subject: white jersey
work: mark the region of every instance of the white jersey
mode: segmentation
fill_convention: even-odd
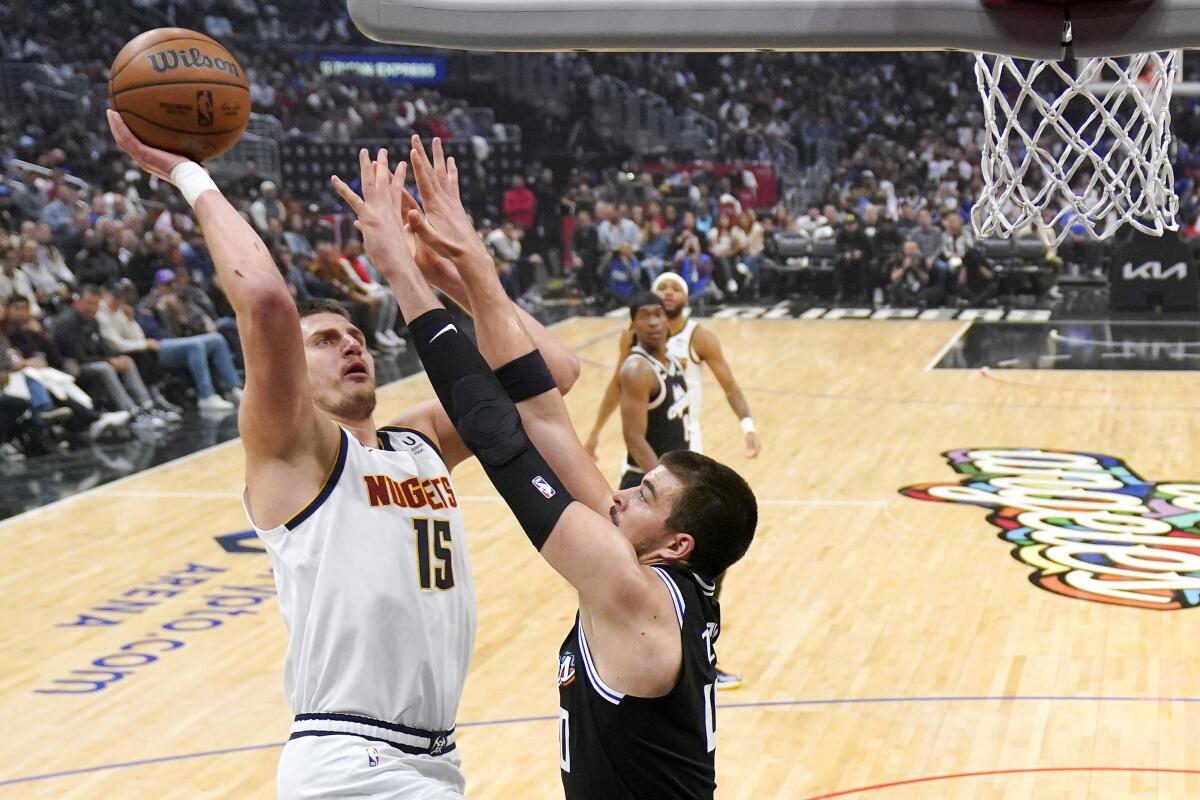
[[[702,376],[701,360],[694,350],[693,341],[699,323],[689,317],[681,330],[668,338],[666,349],[668,354],[678,360],[684,368],[688,392],[690,420],[690,449],[695,452],[702,452],[700,425],[700,406],[702,394],[701,380]]]
[[[365,447],[340,427],[339,455],[319,495],[289,521],[271,530],[256,529],[268,552],[278,592],[279,605],[290,636],[284,671],[285,695],[296,714],[355,715],[394,724],[436,731],[452,731],[476,630],[475,600],[461,511],[446,466],[433,443],[416,430],[387,427],[378,431],[378,448]]]

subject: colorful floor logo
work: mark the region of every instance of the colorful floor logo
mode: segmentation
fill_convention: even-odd
[[[1159,610],[1190,608],[1200,605],[1200,483],[1159,483],[1143,480],[1119,459],[1106,455],[1039,449],[963,449],[943,453],[951,467],[965,478],[959,482],[921,484],[900,489],[902,494],[916,499],[976,505],[993,509],[987,520],[1001,529],[1000,537],[1014,545],[1013,557],[1037,570],[1029,578],[1036,586],[1065,596],[1097,602]]]

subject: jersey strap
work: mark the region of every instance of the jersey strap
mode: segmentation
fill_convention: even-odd
[[[576,622],[580,650],[589,681],[598,694],[609,702],[615,705],[619,704],[625,695],[608,687],[600,676],[595,666],[590,653],[590,649],[587,643],[581,618]]]
[[[678,587],[665,569],[655,566],[651,567],[667,586],[672,600],[681,630],[683,626],[685,604],[681,593]]]
[[[288,530],[293,530],[311,516],[328,498],[336,486],[345,467],[349,443],[346,431],[339,426],[339,441],[337,455],[331,468],[317,495],[299,512],[284,524]]]

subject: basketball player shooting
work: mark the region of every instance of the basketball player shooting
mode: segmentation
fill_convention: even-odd
[[[177,185],[196,212],[222,285],[235,310],[246,362],[246,387],[238,418],[246,459],[245,509],[268,552],[290,638],[285,663],[285,692],[296,716],[279,762],[277,785],[279,798],[400,797],[461,800],[465,785],[455,744],[454,725],[476,628],[474,595],[459,500],[448,473],[470,454],[437,401],[415,405],[381,428],[376,428],[374,364],[363,337],[336,302],[320,301],[296,307],[263,242],[195,162],[140,143],[114,112],[107,112],[116,143],[144,169]],[[522,322],[551,348],[548,358],[567,389],[577,373],[574,357],[528,317]],[[456,293],[454,266],[420,250],[428,278]]]
[[[403,203],[404,163],[392,175],[383,150],[375,162],[360,154],[363,199],[336,178],[333,185],[355,212],[371,260],[388,276],[435,391],[466,445],[478,456],[488,476],[539,553],[578,590],[579,614],[560,652],[560,768],[568,800],[639,798],[706,798],[714,795],[715,710],[713,645],[719,634],[719,612],[709,579],[743,556],[753,536],[757,515],[755,498],[743,479],[710,458],[683,450],[670,454],[636,487],[613,494],[579,441],[547,366],[504,294],[491,257],[480,242],[459,200],[456,165],[443,159],[438,139],[430,161],[414,136],[411,161],[425,210],[408,209],[409,233],[394,224],[396,211]],[[404,237],[411,234],[459,267],[474,312],[482,354],[458,328],[424,281]]]

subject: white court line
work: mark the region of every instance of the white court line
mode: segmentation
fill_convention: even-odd
[[[925,371],[932,371],[936,365],[961,338],[974,323],[976,319],[972,319],[965,322],[954,335],[951,339],[950,338],[937,353],[925,368]]]
[[[760,505],[781,506],[842,506],[865,507],[886,507],[889,501],[881,500],[850,499],[844,500],[828,499],[768,498],[761,498],[756,502]],[[109,493],[114,497],[161,498],[216,498],[241,499],[241,492],[173,491],[157,491],[120,490]],[[472,502],[503,502],[498,495],[457,495],[460,500]]]

